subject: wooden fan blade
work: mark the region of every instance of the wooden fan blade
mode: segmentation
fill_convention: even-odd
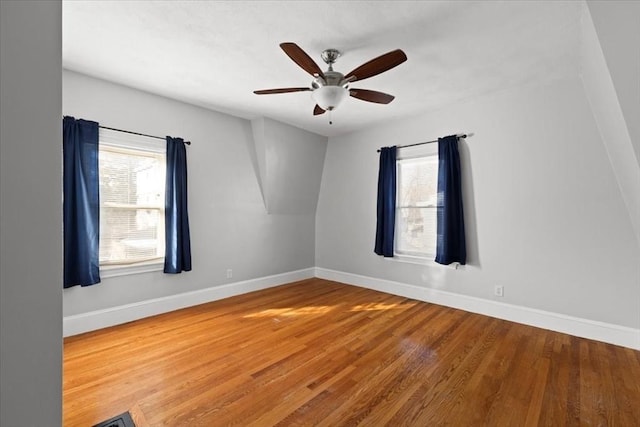
[[[254,94],[262,95],[265,94],[276,94],[293,92],[310,91],[311,91],[311,89],[307,87],[297,87],[293,88],[286,88],[270,89],[258,90],[254,91]]]
[[[323,114],[327,111],[316,105],[313,111],[313,115],[315,116],[318,115]]]
[[[363,89],[358,89],[354,88],[349,90],[349,94],[353,97],[365,101],[382,104],[387,104],[391,102],[395,97],[391,95],[381,92]]]
[[[360,81],[379,74],[393,68],[407,60],[405,53],[401,49],[392,51],[373,59],[364,64],[345,75],[345,79],[352,77],[356,77],[351,81]]]
[[[308,73],[313,76],[315,75],[324,76],[323,72],[317,64],[298,46],[294,43],[290,42],[280,43],[280,46],[285,53],[299,66]]]

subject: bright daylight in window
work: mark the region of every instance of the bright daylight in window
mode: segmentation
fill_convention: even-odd
[[[100,240],[99,257],[101,267],[116,266],[124,266],[143,262],[160,261],[164,256],[164,206],[166,159],[164,142],[145,137],[125,134],[100,129],[99,156],[100,208]]]
[[[397,192],[396,215],[395,250],[397,254],[424,258],[434,256],[436,251],[436,222],[438,158],[437,154],[422,157],[397,160]]]

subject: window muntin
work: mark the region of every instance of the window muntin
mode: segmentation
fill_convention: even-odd
[[[395,252],[400,255],[406,255],[424,258],[435,256],[437,227],[436,222],[437,204],[438,155],[426,155],[419,157],[397,160],[397,196],[396,209]]]
[[[99,258],[101,267],[116,266],[124,266],[138,263],[160,261],[164,256],[164,204],[166,161],[165,148],[161,141],[156,141],[146,137],[122,134],[101,129],[99,151],[100,211],[100,241]]]

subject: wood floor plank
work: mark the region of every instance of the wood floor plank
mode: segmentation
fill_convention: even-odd
[[[331,281],[310,279],[189,308],[65,339],[63,391],[64,426],[89,426],[129,410],[138,427],[172,426],[358,426],[423,426],[440,425],[489,426],[640,425],[640,352]]]

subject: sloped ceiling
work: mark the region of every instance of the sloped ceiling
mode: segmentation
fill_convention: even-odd
[[[580,12],[584,2],[568,1],[509,2],[367,1],[210,1],[64,1],[63,6],[63,64],[65,68],[245,118],[268,117],[321,135],[332,136],[364,128],[384,120],[417,114],[494,91],[577,73]],[[408,61],[385,73],[359,83],[358,87],[386,92],[397,96],[391,104],[384,106],[348,98],[333,114],[333,125],[329,125],[326,115],[313,117],[312,112],[314,104],[308,92],[258,96],[251,92],[256,89],[310,85],[311,78],[280,50],[279,42],[294,41],[321,65],[320,53],[328,47],[343,51],[335,69],[344,73],[379,55],[400,47],[407,53]]]
[[[639,247],[640,245],[640,160],[638,156],[637,119],[640,108],[640,87],[638,79],[639,61],[638,41],[640,41],[640,32],[637,26],[640,22],[640,8],[637,3],[629,2],[610,1],[605,3],[597,2],[589,2],[589,7],[584,9],[582,32],[581,75],[584,89],[605,148],[631,221]],[[599,31],[594,25],[599,22]],[[603,20],[603,13],[608,18]]]

